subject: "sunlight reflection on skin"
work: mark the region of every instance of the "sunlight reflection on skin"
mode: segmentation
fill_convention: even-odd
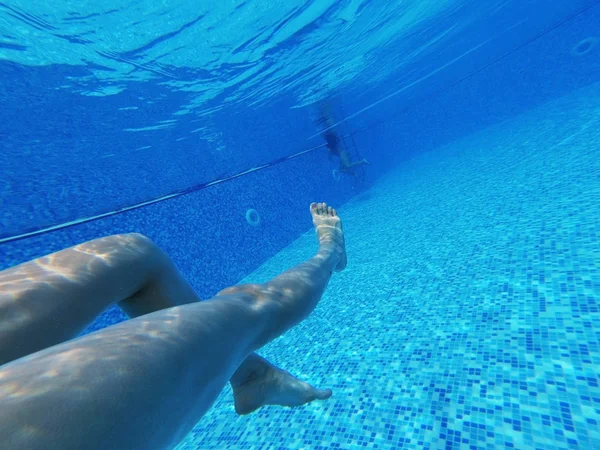
[[[3,425],[0,429],[13,445],[25,449],[34,445],[60,445],[64,442],[79,443],[88,438],[91,429],[99,430],[105,440],[118,435],[122,448],[128,448],[127,439],[138,442],[142,433],[149,442],[177,442],[208,409],[225,384],[236,374],[241,382],[254,370],[269,363],[250,353],[280,335],[303,319],[314,309],[328,282],[331,273],[345,255],[341,232],[325,233],[337,227],[316,228],[321,245],[316,256],[264,284],[248,284],[226,289],[212,299],[201,302],[169,258],[148,239],[139,235],[113,236],[75,247],[0,273],[0,281],[19,288],[0,298],[0,318],[3,309],[18,317],[21,310],[30,314],[24,326],[11,318],[0,323],[0,357],[13,357],[12,362],[0,367],[0,411]],[[115,301],[140,316],[66,343],[65,323],[71,334],[79,326],[84,326],[102,310]],[[297,405],[316,399],[315,389],[287,375],[288,397],[274,404]],[[84,425],[63,430],[64,422]],[[248,358],[252,367],[240,371]],[[132,412],[143,412],[130,422]],[[160,412],[165,410],[173,411],[167,418]],[[343,245],[335,245],[338,235]],[[24,290],[20,284],[30,285]]]
[[[157,264],[160,258],[160,251],[148,239],[136,234],[112,236],[91,241],[5,270],[0,273],[0,364],[76,336],[98,315],[112,304],[135,294],[148,280],[152,266]]]
[[[149,240],[138,234],[112,236],[84,243],[25,264],[0,272],[0,317],[4,318],[0,323],[0,363],[10,361],[2,353],[8,353],[13,359],[74,337],[98,315],[112,304],[118,301],[128,315],[135,317],[145,313],[200,300],[174,267],[170,259]],[[270,290],[264,291],[265,285],[253,285],[239,286],[225,290],[220,295],[243,293],[256,297],[255,307],[263,307],[265,301],[285,302],[298,295],[304,295],[311,281],[304,277],[305,270],[297,270],[292,278],[284,274],[274,281]],[[336,239],[335,226],[320,222],[316,229],[322,245],[333,244]],[[147,287],[153,292],[145,293],[140,290]],[[162,275],[156,275],[159,264]],[[314,267],[304,266],[312,273]],[[50,324],[47,317],[54,318]],[[289,285],[297,286],[294,291]]]
[[[94,363],[102,359],[101,365],[109,363],[111,367],[110,378],[129,377],[132,368],[142,365],[147,361],[146,352],[139,349],[150,350],[154,353],[159,353],[169,346],[181,346],[185,340],[186,332],[185,328],[178,332],[181,322],[181,311],[175,307],[162,315],[160,321],[137,319],[135,330],[127,329],[116,326],[112,329],[106,329],[104,333],[87,335],[86,346],[81,348],[75,346],[78,339],[69,342],[67,346],[55,346],[24,357],[0,369],[0,396],[3,402],[13,402],[26,401],[54,392],[60,392],[64,396],[85,394],[93,384],[101,384],[106,380],[93,375]],[[24,378],[19,374],[27,367],[28,377]]]
[[[198,334],[211,335],[220,326],[210,318],[221,310],[222,300],[216,298],[202,303],[206,320],[202,319],[190,323],[189,317],[180,306],[128,321],[126,327],[116,325],[85,337],[70,341],[63,345],[52,347],[22,358],[0,369],[0,396],[4,402],[20,403],[60,392],[66,398],[80,398],[107,381],[106,377],[126,379],[131,376],[133,370],[138,373],[141,366],[156,365],[158,360],[166,372],[173,357],[170,348],[189,349],[189,336]],[[244,285],[224,290],[219,296],[228,296],[228,294],[259,293],[258,309],[265,305],[286,297],[275,288],[262,285]],[[306,263],[300,286],[305,283],[312,285],[310,273],[316,268],[313,263]],[[98,361],[103,366],[109,365],[111,369],[108,375],[101,376],[93,369]],[[77,341],[85,338],[85,347],[77,347]],[[285,294],[293,295],[294,289],[287,289]],[[28,376],[21,376],[25,368]],[[247,306],[251,309],[253,304],[249,302]],[[154,357],[148,358],[150,350]],[[156,356],[162,353],[163,357]]]
[[[114,264],[115,259],[121,259],[129,253],[133,258],[142,256],[144,252],[140,245],[135,242],[136,238],[130,235],[117,235],[103,241],[101,245],[94,241],[84,243],[76,246],[5,270],[0,273],[0,285],[3,294],[8,293],[17,297],[21,293],[31,289],[31,283],[48,284],[51,289],[57,282],[60,287],[60,281],[83,284],[88,282],[90,277],[96,276],[96,272]]]

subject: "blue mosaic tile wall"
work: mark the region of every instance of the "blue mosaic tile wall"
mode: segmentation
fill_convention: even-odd
[[[302,379],[333,390],[333,398],[296,409],[267,407],[248,417],[236,417],[229,388],[177,450],[206,449],[428,449],[600,449],[600,313],[600,84],[578,93],[414,159],[379,181],[373,188],[341,208],[347,237],[349,269],[334,276],[320,305],[310,318],[261,350],[262,355]],[[261,282],[310,256],[316,248],[314,233],[308,233],[248,276],[246,281]]]

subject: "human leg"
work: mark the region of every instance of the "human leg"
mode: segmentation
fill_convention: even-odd
[[[334,270],[342,270],[346,263],[341,223],[334,210],[322,204],[310,206],[321,246],[316,256],[263,285],[246,285],[227,290],[213,299],[159,311],[105,329],[87,336],[52,347],[0,367],[0,440],[15,449],[81,448],[84,442],[86,448],[143,449],[151,442],[155,448],[170,448],[182,438],[212,403],[223,386],[250,353],[296,324],[314,309]]]
[[[150,240],[139,234],[134,233],[106,237],[87,242],[5,270],[0,273],[0,365],[75,337],[101,313],[116,302],[131,318],[161,309],[197,301],[198,297],[176,268],[168,256]]]
[[[139,234],[133,233],[95,239],[0,272],[0,365],[74,338],[105,309],[116,303],[132,318],[156,311],[199,301],[199,298],[168,256],[149,239]],[[243,398],[238,398],[239,389],[234,389],[234,400],[239,410],[248,412],[271,402],[272,395],[264,397],[264,393],[274,391],[287,392],[287,398],[296,394],[296,398],[287,406],[295,405],[303,399],[322,398],[322,391],[303,383],[304,390],[298,391],[298,380],[255,355],[247,362],[243,361],[237,372],[238,387],[243,379],[253,381],[244,385]],[[250,388],[259,385],[260,390]]]
[[[313,310],[325,289],[333,271],[340,271],[346,268],[347,263],[344,238],[341,220],[334,209],[324,203],[312,203],[311,212],[320,247],[318,253],[311,259],[281,274],[265,284],[258,285],[254,284],[233,286],[222,291],[217,295],[245,294],[249,294],[255,297],[260,301],[264,299],[280,304],[289,320],[295,320],[294,326]],[[274,327],[269,330],[278,336],[282,333]],[[265,336],[266,342],[274,338]],[[289,328],[293,325],[284,325]]]

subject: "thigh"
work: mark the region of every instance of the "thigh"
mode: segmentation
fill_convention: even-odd
[[[177,305],[173,298],[181,298],[183,303],[196,300],[195,295],[168,257],[146,237],[135,233],[105,237],[87,242],[5,270],[0,273],[0,364],[4,363],[72,338],[78,334],[103,311],[112,304],[122,302],[128,314],[147,312]],[[154,298],[148,286],[153,286]]]

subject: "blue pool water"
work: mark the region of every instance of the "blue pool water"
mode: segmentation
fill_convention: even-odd
[[[378,0],[187,2],[29,2],[14,0],[0,3],[0,269],[100,236],[135,231],[148,235],[167,252],[203,299],[238,282],[262,282],[311,256],[317,246],[306,206],[317,199],[339,206],[347,238],[349,267],[334,277],[317,309],[307,320],[261,350],[259,354],[305,381],[333,389],[333,398],[296,409],[266,407],[249,416],[236,416],[229,387],[177,449],[496,449],[600,449],[600,2],[589,0],[547,2],[495,0],[484,3],[464,0],[386,2]],[[326,100],[352,158],[367,157],[372,164],[355,176],[332,177],[337,161],[328,157],[317,125],[318,103]],[[127,319],[115,306],[89,326],[87,333]],[[259,227],[247,224],[246,210],[254,209],[262,216]]]
[[[600,136],[600,83],[587,89],[418,157],[380,179],[370,190],[346,204],[340,212],[345,221],[349,252],[349,268],[334,278],[321,304],[309,319],[263,349],[262,355],[308,380],[334,389],[332,400],[298,411],[264,410],[248,418],[237,420],[227,391],[179,449],[212,448],[375,448],[536,449],[600,448],[600,421],[599,268],[600,163],[596,145]],[[311,255],[315,245],[313,233],[305,234],[245,279],[250,282],[262,282]]]

